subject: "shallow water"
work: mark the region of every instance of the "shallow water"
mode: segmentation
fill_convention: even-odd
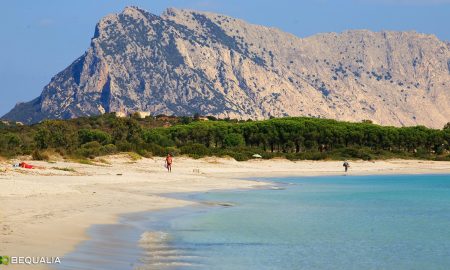
[[[118,251],[109,245],[106,250],[91,244],[103,238],[99,234],[111,234],[103,227],[96,227],[101,230],[94,234],[94,239],[87,242],[74,253],[64,258],[73,263],[73,268],[66,267],[61,269],[221,269],[228,270],[255,269],[450,269],[450,175],[399,175],[395,176],[339,176],[269,179],[280,184],[286,189],[224,192],[202,194],[189,197],[197,200],[234,203],[235,207],[188,208],[154,214],[143,214],[125,217],[114,234],[117,239],[110,239],[105,242],[120,241],[123,245]],[[74,261],[73,257],[87,260],[81,253],[82,249],[102,254],[106,253],[115,259],[114,252],[124,253],[119,267],[102,268],[101,264],[79,267],[82,260]],[[150,235],[149,241],[142,243],[144,231],[157,232]],[[92,256],[107,262],[107,257]],[[141,238],[140,248],[136,245]]]

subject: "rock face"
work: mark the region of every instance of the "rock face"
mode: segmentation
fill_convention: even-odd
[[[34,123],[46,118],[70,118],[119,111],[126,112],[147,111],[153,114],[190,115],[197,113],[222,117],[262,119],[272,116],[309,116],[354,121],[369,119],[384,125],[423,125],[440,128],[450,120],[450,45],[433,36],[410,32],[372,32],[364,30],[321,34],[306,38],[300,38],[276,29],[250,24],[240,20],[217,14],[185,10],[168,9],[160,17],[135,7],[128,7],[120,14],[108,15],[97,24],[91,44],[86,53],[53,78],[43,91],[41,96],[30,102],[19,104],[2,118],[30,123]]]

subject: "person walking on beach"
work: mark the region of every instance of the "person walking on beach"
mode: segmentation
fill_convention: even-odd
[[[344,161],[343,166],[345,168],[345,172],[347,172],[349,167],[350,167],[350,165],[348,161]]]
[[[169,153],[166,158],[165,160],[165,164],[168,171],[169,172],[171,172],[171,167],[173,160],[172,155]]]

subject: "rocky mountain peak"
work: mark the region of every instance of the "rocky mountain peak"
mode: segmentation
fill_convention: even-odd
[[[324,33],[304,38],[300,38],[273,28],[250,24],[242,20],[212,13],[169,8],[160,17],[137,7],[126,7],[121,13],[108,15],[98,22],[90,46],[84,54],[52,79],[44,89],[40,97],[30,102],[18,105],[3,118],[32,123],[47,118],[69,118],[118,111],[124,112],[145,111],[157,114],[193,115],[197,113],[222,117],[262,119],[272,116],[301,116],[322,117],[353,121],[369,119],[381,124],[394,125],[412,125],[421,124],[433,127],[442,127],[450,118],[450,50],[448,42],[441,41],[434,36],[411,32],[352,30],[341,33]]]

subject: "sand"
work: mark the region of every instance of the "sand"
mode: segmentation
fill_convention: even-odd
[[[194,202],[165,197],[164,194],[182,192],[198,192],[231,189],[245,189],[270,185],[264,182],[238,179],[283,176],[330,175],[343,174],[342,162],[330,161],[305,161],[293,162],[281,159],[240,162],[231,159],[217,158],[207,158],[196,160],[182,157],[175,159],[172,173],[165,172],[163,158],[143,159],[133,161],[126,154],[106,157],[100,161],[90,165],[61,161],[54,163],[30,161],[44,169],[28,169],[12,168],[11,161],[0,161],[0,254],[12,256],[40,256],[49,257],[60,256],[63,262],[63,255],[73,250],[77,244],[86,239],[86,229],[93,224],[107,224],[116,222],[119,214],[192,205]],[[401,174],[450,173],[450,162],[390,160],[371,162],[357,161],[351,162],[350,174]],[[49,265],[10,265],[7,269],[49,269]]]

